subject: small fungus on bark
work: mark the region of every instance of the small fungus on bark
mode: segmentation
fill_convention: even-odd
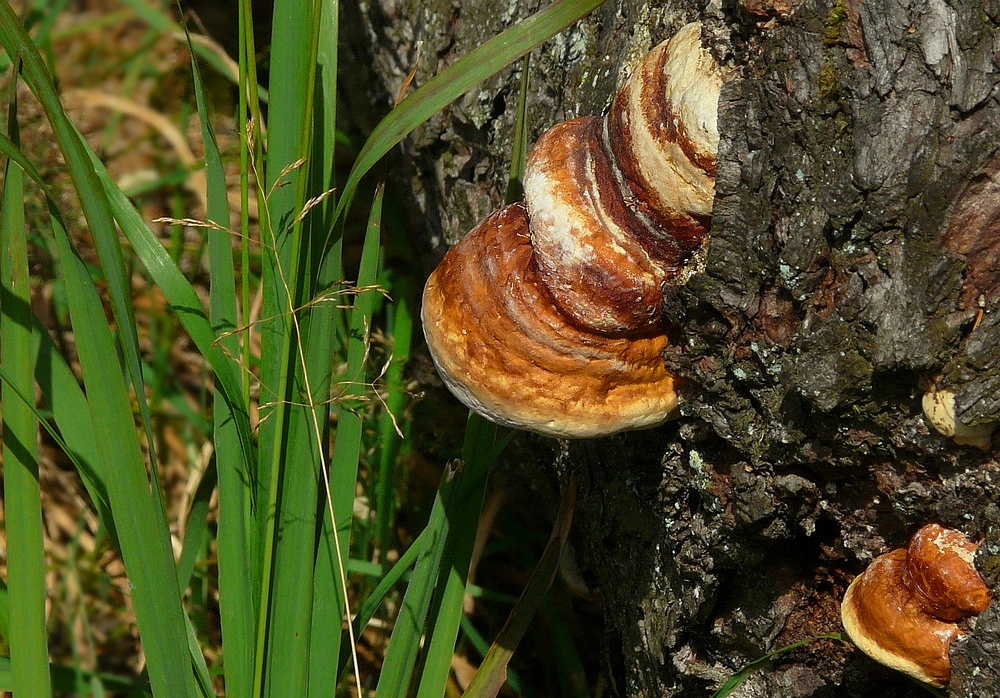
[[[971,426],[963,423],[956,417],[954,408],[955,396],[952,391],[932,389],[926,392],[923,396],[922,405],[925,416],[933,427],[941,434],[954,440],[956,444],[974,446],[984,451],[989,451],[991,444],[991,437],[997,423],[991,423]]]

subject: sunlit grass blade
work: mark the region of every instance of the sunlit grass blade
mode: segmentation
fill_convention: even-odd
[[[464,636],[481,656],[485,656],[490,647],[490,643],[484,638],[467,614],[462,616],[461,623],[461,629]],[[520,698],[543,698],[541,694],[524,680],[512,669],[508,669],[507,684]]]
[[[433,627],[428,629],[429,641],[417,698],[429,698],[444,695],[463,610],[463,605],[469,567],[487,482],[487,475],[495,459],[497,426],[470,411],[463,448],[463,461],[467,470],[466,477],[467,484],[461,497],[448,512],[450,541],[442,561],[438,584],[440,596],[435,608]]]
[[[349,550],[356,479],[358,451],[342,473],[338,464],[346,460],[337,436],[333,458],[323,474],[325,487],[321,487],[320,528],[314,571],[311,638],[309,653],[309,696],[327,696],[339,680],[338,661],[343,646],[354,657],[354,641],[344,642],[343,628],[347,610],[343,587],[346,583],[344,565]],[[318,5],[320,13],[314,91],[312,154],[309,165],[309,193],[314,196],[324,196],[334,188],[336,135],[339,4],[336,0],[322,0]],[[334,397],[330,381],[318,381],[317,376],[330,376],[343,358],[344,312],[332,297],[312,307],[306,350],[308,369],[315,386],[313,394]],[[307,223],[310,245],[310,256],[315,266],[314,289],[335,289],[345,279],[341,255],[343,226],[332,225],[332,212],[335,199],[331,196],[312,207]],[[341,405],[331,402],[316,408],[314,414],[327,426],[334,411],[341,415]],[[327,440],[330,429],[323,429],[323,441]],[[372,262],[362,261],[362,270]]]
[[[303,163],[310,154],[311,94],[314,61],[312,20],[314,15],[304,3],[293,0],[276,0],[274,8],[270,73],[281,77],[272,86],[275,103],[268,116],[266,171],[257,173],[263,181],[263,210],[260,219],[263,259],[261,281],[263,296],[262,320],[258,325],[261,341],[261,421],[259,439],[262,463],[261,486],[274,493],[270,477],[277,487],[277,462],[281,457],[281,435],[286,429],[290,386],[295,383],[296,369],[293,313],[310,294],[300,287],[302,268],[302,225],[293,222],[307,199]],[[302,402],[300,391],[295,402]],[[257,162],[258,169],[266,164]]]
[[[204,315],[197,295],[135,210],[114,185],[104,168],[91,151],[92,163],[111,201],[123,229],[151,274],[163,290],[193,339],[216,370],[217,386],[223,396],[236,396],[234,415],[243,459],[249,461],[253,452],[246,409],[240,398],[240,379],[232,359],[215,342],[216,336]],[[48,359],[38,362],[39,383],[51,405],[57,423],[66,436],[71,452],[78,454],[75,462],[82,464],[80,472],[116,542],[117,536],[113,518],[109,516],[103,475],[88,465],[95,464],[105,465],[105,461],[97,456],[87,403],[74,378],[58,355],[45,330],[39,330],[40,344]],[[44,182],[20,153],[15,151],[19,161],[44,189]],[[244,470],[237,477],[241,487],[247,487],[247,476]],[[10,150],[9,143],[3,143],[5,151]],[[245,528],[233,529],[243,534]],[[239,612],[248,612],[247,607],[242,607]],[[200,661],[200,656],[194,655],[195,661]]]
[[[495,698],[506,680],[508,663],[549,588],[558,569],[559,560],[570,530],[576,499],[576,474],[572,473],[564,491],[550,538],[541,558],[503,628],[490,648],[465,694],[469,698]]]
[[[814,636],[806,639],[777,649],[751,662],[734,674],[714,693],[712,698],[727,698],[748,678],[754,673],[764,667],[776,656],[795,650],[819,640],[829,639],[844,642],[847,638],[840,633],[830,633]]]
[[[240,437],[241,457],[247,462],[254,462],[255,458],[248,413],[243,398],[242,380],[235,358],[223,348],[202,306],[196,291],[139,214],[114,182],[93,151],[89,151],[92,166],[107,195],[112,210],[134,252],[167,299],[171,310],[175,313],[201,354],[205,357],[213,371],[217,382],[216,388],[225,398]]]
[[[406,551],[387,572],[382,575],[380,581],[358,609],[353,622],[355,636],[359,637],[376,611],[391,590],[415,564],[419,557],[424,553],[431,536],[429,529],[425,527]],[[341,668],[348,668],[350,661],[350,648],[345,645],[342,649],[339,664]]]
[[[102,304],[88,269],[71,244],[65,230],[52,220],[64,275],[79,358],[88,395],[98,455],[114,475],[106,479],[113,513],[117,520],[122,553],[133,589],[133,601],[147,655],[151,683],[161,696],[193,695],[195,688],[185,641],[183,614],[159,492],[151,493],[142,452],[135,428],[125,375],[121,372],[117,347],[107,323]],[[9,5],[0,2],[0,39],[8,52],[21,58],[24,78],[42,104],[61,149],[105,266],[104,275],[119,327],[125,361],[141,407],[145,405],[131,302],[113,219],[82,142],[64,112],[43,61]],[[142,415],[147,433],[151,435],[147,412]]]
[[[448,510],[455,508],[455,501],[463,494],[466,468],[460,461],[446,467],[423,535],[428,536],[424,549],[420,551],[398,613],[381,669],[376,691],[375,698],[395,698],[406,695],[413,676],[437,581],[448,544],[449,525]]]
[[[307,216],[303,215],[307,199],[320,193],[309,190],[314,121],[315,70],[322,5],[292,0],[276,0],[272,28],[270,74],[281,78],[272,82],[268,134],[265,210],[260,219],[264,253],[261,280],[265,321],[260,323],[262,404],[259,434],[262,482],[267,503],[263,533],[263,573],[257,635],[255,685],[271,696],[307,695],[319,492],[321,464],[325,463],[329,370],[322,370],[318,361],[330,367],[330,346],[322,357],[310,347],[317,308],[305,307],[315,292],[316,276]]]
[[[367,364],[372,318],[379,290],[374,286],[378,277],[383,186],[379,183],[374,194],[362,252],[356,293],[350,315],[346,369],[338,402],[339,411],[333,456],[329,468],[329,504],[324,509],[324,526],[318,555],[316,587],[317,600],[324,599],[336,600],[336,606],[321,618],[314,615],[314,625],[320,622],[328,627],[340,624],[346,609],[346,576],[344,562],[348,556],[365,414],[365,398],[368,391]],[[319,646],[313,647],[312,660],[317,692],[337,677],[336,664],[340,648],[331,642],[325,647],[332,654],[324,656],[318,652]],[[336,536],[330,522],[331,515],[335,520]],[[354,638],[348,637],[353,650]]]
[[[341,215],[349,206],[360,180],[378,161],[415,128],[463,94],[598,7],[605,0],[559,0],[545,9],[503,32],[457,61],[411,94],[376,126],[362,148],[345,184],[336,214]]]
[[[32,359],[35,380],[49,409],[58,432],[40,415],[36,414],[39,423],[47,429],[54,440],[68,456],[74,465],[115,548],[119,549],[117,532],[109,503],[102,464],[97,455],[97,448],[90,417],[89,405],[76,377],[56,347],[51,337],[36,315],[33,319],[33,340]]]
[[[66,451],[77,467],[101,517],[117,545],[117,536],[104,482],[103,464],[98,455],[87,400],[79,386],[77,379],[60,354],[48,332],[37,317],[33,317],[33,350],[32,359],[37,383],[50,407],[54,419],[65,439]],[[43,192],[53,224],[62,230],[66,227],[55,204],[55,200],[36,168],[4,133],[0,133],[0,152],[18,164],[22,171],[30,176]],[[10,383],[16,390],[16,383]]]
[[[131,205],[114,185],[107,173],[94,156],[93,163],[109,197],[116,217],[148,271],[161,288],[192,338],[208,359],[216,374],[218,391],[229,400],[229,395],[236,394],[234,418],[243,460],[251,460],[253,454],[246,406],[240,397],[241,380],[235,370],[234,360],[215,341],[215,334],[201,308],[198,296]],[[87,401],[74,376],[59,354],[44,327],[36,320],[35,333],[39,357],[36,363],[36,379],[52,409],[53,416],[69,447],[69,452],[79,466],[81,475],[113,537],[117,540],[113,519],[109,515],[104,475],[96,469],[103,463],[97,456]],[[0,133],[0,151],[17,162],[42,189],[48,203],[50,216],[64,228],[52,194],[35,168],[9,140]],[[246,487],[246,476],[241,472],[240,480]]]
[[[53,441],[67,456],[81,475],[82,480],[94,499],[102,524],[106,526],[109,535],[115,548],[119,548],[117,537],[114,533],[113,518],[107,499],[106,490],[96,490],[89,479],[103,487],[103,479],[99,473],[83,460],[79,452],[74,448],[75,442],[64,439],[63,434],[48,422],[43,414],[30,401],[29,393],[25,393],[20,390],[17,381],[0,366],[0,380],[5,388],[9,388],[11,399],[17,398],[20,402],[33,412],[36,423],[46,429]],[[83,423],[91,418],[89,408],[84,401],[77,404],[79,408],[75,415],[76,419],[72,421],[69,432],[73,433],[74,425],[79,425],[81,433],[87,434],[84,441],[88,439],[93,447],[93,453],[97,453],[96,444],[89,426]],[[103,494],[104,499],[99,501],[94,494]],[[38,335],[37,330],[33,335],[33,341],[37,343]],[[43,391],[42,395],[47,398],[50,393]],[[60,390],[56,389],[50,394],[59,394]],[[40,355],[35,351],[33,358]],[[55,422],[59,424],[60,420],[56,417]],[[36,368],[36,381],[39,373]],[[0,635],[3,627],[0,623]],[[38,360],[44,361],[45,357]]]
[[[219,483],[219,510],[218,545],[220,598],[227,692],[235,696],[249,696],[253,673],[252,664],[257,595],[259,569],[254,532],[251,503],[254,495],[251,472],[257,465],[245,459],[246,453],[241,446],[238,424],[228,401],[218,394],[213,401],[213,436],[215,451],[215,470]],[[232,241],[228,232],[229,206],[225,172],[208,111],[207,101],[197,62],[192,60],[192,72],[206,158],[207,198],[207,220],[221,227],[209,228],[210,310],[213,331],[220,337],[218,343],[229,356],[240,356],[235,276]],[[208,496],[194,499],[199,509],[192,508],[191,518],[198,528],[188,528],[189,537],[205,529]],[[239,412],[247,411],[246,396],[241,392]],[[182,586],[187,584],[183,566],[179,566]],[[185,554],[190,550],[185,539]]]
[[[149,523],[150,528],[141,534],[167,536],[167,521],[157,467],[156,446],[146,394],[130,285],[125,266],[123,253],[107,197],[89,161],[89,150],[63,108],[48,68],[9,5],[0,4],[0,39],[9,53],[17,55],[24,79],[42,106],[61,152],[88,225],[93,243],[99,257],[106,294],[114,316],[117,331],[112,342],[116,340],[135,399],[145,435],[145,447],[148,451],[152,484],[151,512],[154,518]],[[127,448],[117,456],[124,459],[118,465],[134,468],[143,461],[141,447],[129,455]],[[103,337],[95,341],[95,360],[101,352],[106,354],[100,361],[108,361]],[[123,556],[131,553],[134,564],[138,545],[134,551],[122,550]],[[130,412],[127,387],[123,397]],[[97,315],[89,315],[88,322],[97,322]],[[131,455],[139,458],[125,465]],[[159,616],[157,622],[166,622],[166,616]],[[148,618],[150,613],[155,608],[146,608]],[[110,494],[114,511],[114,496]]]
[[[8,52],[20,58],[24,79],[42,106],[63,156],[90,230],[101,263],[108,296],[117,325],[117,335],[122,347],[126,371],[135,394],[149,449],[153,450],[155,442],[145,396],[145,387],[141,369],[137,330],[133,311],[132,296],[125,270],[124,257],[117,236],[117,230],[104,192],[89,161],[86,147],[64,110],[48,69],[34,45],[9,5],[0,3],[0,22],[3,44]],[[157,514],[165,527],[166,523],[161,499],[157,493],[155,500]],[[152,471],[155,480],[157,476],[155,467]]]
[[[92,415],[99,458],[107,464],[109,476],[106,480],[110,503],[117,523],[122,554],[133,590],[133,601],[148,659],[150,680],[157,694],[164,696],[190,696],[196,691],[191,672],[184,627],[184,620],[168,534],[156,515],[130,405],[128,392],[113,339],[96,289],[85,264],[77,255],[65,233],[56,226],[56,238],[65,275],[78,352],[90,405],[100,405],[100,413]]]
[[[10,645],[13,687],[18,695],[50,696],[45,606],[47,591],[38,456],[38,426],[32,406],[12,394],[15,389],[22,395],[33,395],[31,291],[24,212],[24,186],[21,168],[11,160],[6,160],[0,227],[0,335],[0,366],[15,384],[4,384],[1,389],[4,493],[7,555],[7,574],[10,608]],[[14,143],[18,142],[16,79],[9,86],[8,132]]]

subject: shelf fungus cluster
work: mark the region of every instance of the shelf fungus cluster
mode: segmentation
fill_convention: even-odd
[[[711,219],[718,140],[717,108],[722,79],[718,65],[701,43],[701,25],[690,24],[648,54],[622,88],[606,117],[583,117],[559,124],[541,136],[530,154],[524,179],[525,201],[493,212],[448,253],[426,283],[421,316],[430,353],[448,388],[468,407],[497,423],[559,437],[588,438],[660,424],[676,412],[676,381],[665,369],[662,354],[667,343],[662,312],[664,286],[683,283],[701,263]]]
[[[933,523],[920,528],[907,546],[877,557],[867,569],[852,582],[842,602],[842,620],[847,633],[858,647],[877,661],[931,685],[943,688],[950,679],[950,648],[952,641],[962,633],[959,623],[982,613],[990,603],[990,592],[974,567],[973,560],[977,545],[960,532]]]

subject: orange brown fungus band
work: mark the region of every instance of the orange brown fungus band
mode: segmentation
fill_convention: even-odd
[[[852,582],[842,602],[842,618],[846,631],[856,645],[875,660],[931,685],[943,688],[950,679],[950,648],[952,640],[963,633],[957,623],[982,613],[990,603],[990,592],[974,567],[973,559],[977,545],[960,532],[933,523],[920,528],[908,546],[877,557],[867,569]]]
[[[620,91],[607,117],[583,117],[555,126],[540,137],[529,158],[524,179],[525,201],[494,212],[448,253],[426,283],[421,316],[430,353],[447,386],[467,407],[500,424],[558,437],[591,438],[660,424],[676,413],[677,396],[674,378],[665,369],[662,356],[666,343],[662,312],[664,286],[681,284],[700,267],[711,219],[718,138],[716,115],[722,80],[718,66],[700,43],[701,25],[692,23],[649,53]]]

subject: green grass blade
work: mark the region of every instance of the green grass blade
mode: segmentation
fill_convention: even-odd
[[[217,388],[224,398],[233,417],[239,435],[243,461],[251,463],[256,460],[247,409],[243,399],[242,380],[236,360],[222,346],[202,306],[196,291],[130,202],[116,185],[95,154],[90,150],[91,163],[108,197],[114,215],[134,251],[164,295],[201,354],[205,357],[216,376]],[[252,479],[254,473],[246,472],[241,476]]]
[[[811,637],[806,639],[777,649],[751,662],[734,674],[713,694],[713,698],[727,698],[751,675],[765,666],[775,657],[794,650],[819,640],[828,639],[833,640],[846,641],[846,637],[840,633],[829,633]]]
[[[133,249],[155,282],[163,291],[171,307],[216,375],[218,386],[232,411],[239,431],[244,460],[252,463],[255,459],[247,412],[242,397],[242,380],[232,356],[227,354],[216,341],[217,337],[203,310],[198,295],[136,210],[117,186],[97,156],[86,144],[77,131],[77,139],[88,156],[91,170],[96,174],[110,205],[110,209]],[[0,133],[0,151],[17,162],[42,189],[50,205],[50,212],[57,216],[54,197],[36,168],[10,142],[4,135]]]
[[[359,637],[366,627],[368,623],[389,592],[415,564],[419,557],[424,553],[431,536],[428,529],[424,528],[406,551],[386,573],[380,574],[381,578],[378,584],[358,609],[353,623],[355,636]],[[342,651],[339,664],[346,668],[350,659],[348,652],[350,648],[345,646]]]
[[[193,696],[196,690],[188,656],[183,614],[168,533],[157,515],[132,415],[128,391],[101,302],[86,265],[73,248],[65,232],[56,226],[56,238],[64,271],[77,346],[90,405],[100,405],[100,413],[91,412],[99,458],[107,465],[108,495],[118,528],[122,554],[132,587],[134,605],[147,658],[151,683],[157,696]]]
[[[162,8],[153,6],[142,0],[121,0],[123,4],[130,8],[136,15],[151,27],[161,32],[169,34],[180,34],[187,30],[174,22]],[[230,80],[235,84],[239,84],[239,76],[233,69],[232,64],[224,60],[217,52],[200,41],[188,42],[192,52],[202,59],[217,72]],[[266,103],[268,98],[267,91],[262,88],[258,87],[258,91],[262,100]]]
[[[93,151],[88,151],[92,165],[109,199],[111,209],[135,252],[159,287],[163,290],[172,309],[178,316],[191,338],[216,374],[219,389],[231,406],[241,407],[241,380],[234,362],[216,342],[216,336],[202,308],[198,295],[138,213],[114,182]],[[16,161],[29,176],[40,186],[48,201],[50,215],[62,221],[55,204],[55,198],[39,172],[9,140],[6,136],[0,133],[0,152]],[[252,461],[254,457],[248,417],[245,406],[235,413],[245,460]],[[229,396],[236,396],[235,403]]]
[[[449,664],[461,616],[461,592],[456,594],[458,582],[463,590],[489,468],[497,452],[494,442],[495,426],[471,413],[462,460],[448,466],[444,475],[425,531],[429,539],[411,577],[392,633],[376,691],[376,698],[391,698],[407,694],[425,637],[432,632],[427,659],[424,666],[420,689],[428,695],[439,688],[442,696],[448,669],[441,666],[444,654]],[[455,597],[459,599],[456,613]],[[453,632],[449,645],[447,636]],[[439,638],[435,647],[434,636]]]
[[[281,76],[270,85],[273,98],[269,112],[266,215],[261,218],[261,233],[266,251],[262,272],[265,321],[259,324],[262,342],[261,391],[270,398],[271,406],[261,410],[260,446],[266,475],[267,506],[264,534],[264,572],[257,637],[257,660],[255,680],[271,696],[307,695],[320,472],[326,446],[324,440],[328,373],[316,370],[316,351],[309,348],[315,308],[304,308],[316,282],[303,211],[309,191],[308,168],[302,165],[312,154],[315,73],[321,5],[297,0],[279,0],[275,3],[272,30],[271,76]]]
[[[178,586],[182,590],[187,589],[190,584],[199,555],[201,555],[205,538],[209,532],[208,517],[211,498],[217,483],[217,461],[213,461],[208,466],[193,495],[184,528],[185,535],[181,553],[177,565]]]
[[[159,479],[155,449],[156,440],[152,427],[145,391],[131,289],[116,228],[106,195],[89,160],[89,149],[64,111],[47,66],[9,5],[0,4],[0,38],[8,52],[19,57],[24,79],[42,106],[61,151],[89,227],[100,261],[107,294],[117,327],[116,338],[135,397],[150,454],[150,472],[153,482],[151,508],[155,521],[150,522],[149,535],[168,535],[167,519]],[[130,455],[138,454],[140,459],[129,463],[127,457],[117,453],[124,467],[134,467],[143,461],[140,449]],[[105,349],[99,340],[94,345],[100,355]],[[90,315],[87,321],[96,322],[97,315]],[[157,622],[166,620],[166,616],[160,616]],[[127,390],[123,398],[128,399]]]
[[[109,198],[115,217],[120,223],[133,248],[165,295],[187,331],[216,373],[219,391],[225,396],[231,409],[236,406],[235,418],[244,460],[253,461],[253,451],[247,411],[241,399],[241,381],[233,360],[215,341],[216,336],[201,308],[197,294],[140,216],[113,182],[106,170],[91,150],[91,162]],[[102,503],[107,500],[102,475],[94,469],[101,462],[97,458],[86,399],[72,374],[41,324],[36,322],[35,332],[39,341],[39,358],[36,364],[36,378],[52,408],[53,414],[71,449],[70,455],[77,454],[77,462],[89,467],[80,470],[84,480],[102,515]],[[20,165],[42,190],[48,203],[50,216],[65,230],[53,196],[39,172],[4,134],[0,134],[0,151]],[[113,518],[101,515],[114,537]],[[249,473],[240,473],[243,479],[249,478]],[[237,396],[234,404],[230,399],[231,395]]]
[[[86,264],[76,254],[64,230],[52,219],[65,278],[79,356],[91,405],[100,405],[101,413],[91,414],[99,457],[113,475],[106,479],[111,507],[118,523],[128,520],[128,526],[118,526],[123,558],[133,586],[133,601],[147,655],[151,682],[160,695],[181,697],[195,693],[192,672],[177,668],[190,666],[184,641],[184,623],[166,526],[158,493],[151,496],[146,470],[134,424],[127,385],[121,372],[116,345],[106,321],[102,305]],[[7,51],[23,60],[23,75],[45,109],[105,263],[104,274],[120,331],[130,376],[144,405],[135,329],[131,316],[131,295],[125,283],[123,264],[112,217],[80,138],[63,111],[45,65],[10,6],[0,2],[0,39]]]
[[[294,382],[295,364],[292,352],[295,343],[292,313],[307,296],[298,286],[301,270],[301,225],[293,225],[296,216],[305,202],[302,167],[299,163],[310,154],[306,127],[311,125],[309,97],[311,88],[313,58],[310,41],[304,39],[311,36],[312,13],[302,0],[276,0],[272,36],[271,75],[280,77],[271,88],[276,100],[269,114],[266,172],[262,173],[264,184],[263,210],[260,219],[262,245],[264,249],[262,269],[263,303],[262,319],[258,324],[261,340],[261,402],[260,451],[270,466],[261,475],[276,478],[277,461],[282,457],[280,435],[285,431],[289,397],[288,386]],[[265,480],[260,485],[273,493],[270,482]],[[300,393],[295,402],[302,402]]]
[[[214,698],[216,694],[212,681],[211,675],[208,668],[194,627],[189,617],[185,615],[184,619],[187,633],[187,647],[200,695],[204,698]]]
[[[109,504],[102,463],[98,457],[97,447],[90,418],[90,407],[76,377],[56,347],[49,333],[36,315],[33,326],[33,363],[35,380],[51,412],[51,416],[59,432],[55,432],[44,419],[39,419],[40,423],[47,428],[77,469],[101,520],[116,549],[120,549],[116,528]]]
[[[397,432],[397,420],[401,418],[408,398],[406,390],[404,370],[409,358],[415,327],[414,299],[417,295],[416,285],[410,275],[399,274],[394,276],[392,293],[395,300],[388,310],[388,326],[392,344],[392,358],[385,375],[385,409],[379,425],[378,479],[376,485],[375,510],[377,514],[377,530],[376,537],[379,553],[379,560],[385,561],[390,545],[390,536],[395,519],[397,478],[396,467],[402,440]]]
[[[411,94],[385,117],[375,128],[362,148],[345,184],[335,215],[340,216],[350,204],[356,189],[362,178],[378,161],[415,128],[463,94],[598,7],[605,0],[559,0],[540,12],[508,29],[457,61]]]
[[[58,351],[44,326],[35,318],[33,327],[35,378],[51,408],[53,417],[65,440],[67,453],[77,468],[116,546],[120,549],[114,520],[111,512],[105,482],[107,475],[104,462],[99,458],[87,400],[79,386],[77,379]],[[5,135],[0,134],[0,151],[17,163],[39,186],[45,195],[53,226],[62,231],[66,228],[60,213],[55,206],[55,200],[38,171]]]
[[[321,539],[315,591],[317,599],[336,599],[336,605],[328,610],[332,614],[313,620],[328,626],[338,624],[346,609],[344,584],[346,580],[344,562],[348,556],[353,518],[353,503],[356,493],[365,409],[364,399],[368,391],[367,364],[372,317],[379,291],[374,287],[379,274],[378,266],[381,241],[381,218],[384,188],[381,182],[376,188],[372,204],[361,257],[357,287],[361,290],[356,294],[350,316],[346,372],[338,402],[340,407],[334,451],[329,470],[330,495],[329,510],[324,508],[324,535]],[[325,648],[333,654],[322,656],[315,647],[312,661],[317,682],[316,691],[336,680],[339,646],[330,645]],[[336,520],[336,538],[329,523],[331,512]]]
[[[254,465],[244,459],[238,426],[227,400],[218,394],[214,399],[214,431],[215,459],[220,491],[218,546],[220,598],[227,692],[234,696],[249,696],[253,674],[252,664],[256,607],[255,585],[251,580],[260,572],[249,552],[254,546],[252,533],[255,529],[250,504],[253,496],[252,479],[246,476]],[[229,356],[240,356],[237,314],[236,286],[232,242],[228,230],[229,206],[225,172],[213,129],[198,64],[192,61],[192,73],[206,156],[208,221],[220,227],[209,228],[210,308],[213,331],[220,337],[218,343]],[[204,511],[198,513],[199,530],[204,530],[208,499],[203,499]],[[241,394],[241,412],[246,410],[245,396]],[[186,578],[181,574],[182,585],[186,587]]]
[[[507,665],[553,580],[558,569],[559,560],[570,530],[576,497],[576,474],[572,473],[563,495],[550,538],[541,558],[503,628],[490,648],[465,694],[469,698],[495,698],[504,684],[507,676]]]
[[[72,462],[89,494],[115,548],[120,548],[103,475],[93,464],[100,463],[97,457],[97,445],[90,419],[90,407],[73,373],[56,350],[51,338],[38,317],[34,315],[32,331],[32,364],[35,368],[35,377],[44,398],[51,406],[51,416],[58,428],[52,426],[30,401],[29,394],[18,389],[16,381],[0,367],[0,378],[19,398],[23,404],[34,412],[35,420],[43,427]]]
[[[267,503],[262,521],[263,571],[256,640],[255,689],[269,694],[304,695],[309,628],[302,625],[309,612],[301,606],[312,601],[312,563],[307,561],[305,545],[314,546],[318,447],[302,410],[297,408],[311,394],[302,382],[298,348],[307,318],[294,316],[303,298],[302,225],[294,221],[306,198],[301,162],[309,153],[307,126],[311,125],[310,104],[313,56],[312,10],[301,0],[278,0],[273,6],[271,75],[280,76],[271,86],[275,100],[269,116],[264,208],[260,221],[264,253],[262,263],[263,319],[258,325],[261,338],[261,401],[259,437],[261,460],[260,498]],[[287,473],[292,463],[297,466],[295,474]]]
[[[276,520],[271,587],[266,599],[269,603],[265,626],[258,625],[258,643],[263,632],[266,637],[266,696],[306,695],[312,608],[318,485],[319,477],[316,466],[320,458],[312,426],[306,418],[290,419],[283,449],[290,456],[279,474],[280,504],[275,513]]]
[[[429,536],[424,548],[420,552],[399,610],[384,659],[375,694],[376,698],[397,698],[408,694],[408,689],[413,676],[437,580],[448,543],[449,522],[447,511],[454,508],[464,481],[465,467],[460,461],[447,466],[433,504],[429,520],[423,534]]]
[[[309,665],[309,696],[326,696],[337,683],[338,660],[342,647],[342,633],[334,629],[342,628],[346,610],[341,585],[343,563],[350,541],[353,507],[356,479],[350,479],[349,470],[338,474],[338,465],[330,465],[325,475],[330,491],[329,499],[339,518],[344,515],[339,506],[347,506],[346,529],[336,529],[326,506],[320,506],[321,518],[319,539],[314,570],[313,607]],[[313,147],[309,170],[310,194],[317,195],[334,189],[335,159],[339,8],[337,0],[322,0],[318,5],[320,13],[317,49],[313,119],[314,128]],[[337,302],[327,302],[312,307],[307,350],[309,372],[315,383],[313,395],[332,395],[329,381],[316,381],[317,376],[332,375],[334,363],[342,360],[340,332],[343,314]],[[332,197],[315,206],[308,220],[312,260],[321,260],[315,280],[315,288],[334,288],[343,281],[341,227],[332,225]],[[330,423],[329,414],[339,407],[330,404],[315,411],[325,426]],[[344,538],[338,541],[333,534],[335,530]],[[320,501],[327,502],[325,491]]]
[[[530,74],[530,54],[526,54],[522,61],[517,113],[516,117],[508,185],[505,195],[505,203],[510,204],[519,201],[523,198],[523,188],[522,181],[529,151],[528,134],[529,130],[526,115],[527,98]]]
[[[470,412],[463,449],[463,460],[467,469],[467,482],[462,496],[448,512],[450,539],[447,553],[443,560],[438,585],[442,592],[437,606],[420,684],[417,694],[418,698],[438,697],[444,695],[461,619],[468,572],[479,518],[482,508],[488,473],[494,461],[497,427],[478,415]]]
[[[87,151],[78,133],[63,109],[56,89],[44,61],[9,5],[0,4],[0,36],[7,51],[21,60],[23,77],[43,107],[80,200],[102,267],[108,295],[117,326],[128,375],[136,396],[149,448],[153,450],[155,442],[144,392],[145,387],[141,369],[137,331],[133,311],[132,296],[125,270],[124,260],[116,229],[106,196],[89,162]],[[156,502],[160,518],[166,523],[161,500],[158,496]]]
[[[38,426],[32,407],[11,394],[14,389],[25,395],[33,395],[31,294],[24,213],[23,174],[17,164],[7,159],[3,193],[2,219],[0,223],[0,336],[0,365],[16,384],[5,384],[1,390],[4,492],[8,564],[8,580],[13,690],[19,695],[50,696],[45,608],[47,590],[38,460]],[[15,144],[18,140],[15,78],[10,85],[8,128]]]

